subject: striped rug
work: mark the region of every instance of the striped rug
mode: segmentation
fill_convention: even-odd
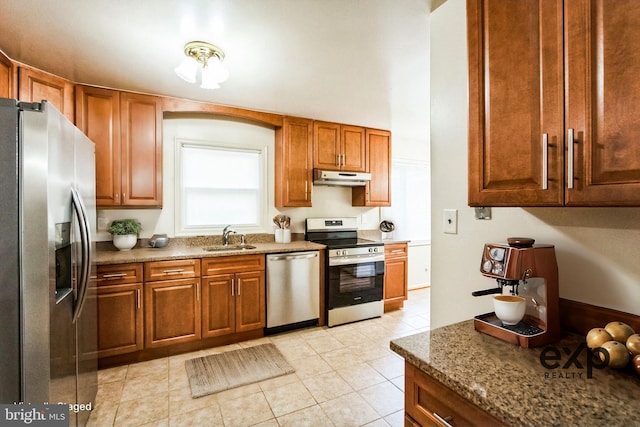
[[[270,343],[187,360],[185,365],[190,385],[192,398],[196,398],[244,385],[271,378],[295,372],[275,345]]]

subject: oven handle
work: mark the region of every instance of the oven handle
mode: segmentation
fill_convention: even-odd
[[[365,254],[361,255],[356,255],[341,257],[333,257],[329,258],[329,266],[345,265],[354,264],[362,264],[367,263],[384,261],[384,254]]]

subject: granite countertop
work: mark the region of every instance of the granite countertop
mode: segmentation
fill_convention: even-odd
[[[161,248],[152,248],[148,246],[147,239],[143,239],[130,251],[119,251],[109,242],[100,242],[95,259],[97,265],[171,260],[197,258],[219,257],[223,256],[294,252],[325,249],[324,245],[314,243],[302,240],[293,240],[289,243],[273,243],[273,234],[266,238],[262,237],[247,236],[247,244],[255,247],[255,249],[217,251],[213,252],[203,250],[207,247],[221,244],[217,236],[206,236],[184,239],[171,239],[168,246]],[[238,242],[233,241],[229,244],[237,244]]]
[[[550,364],[559,363],[556,369],[544,368],[540,359],[544,348],[525,349],[502,341],[494,337],[475,331],[472,319],[433,330],[393,340],[390,345],[392,349],[406,360],[484,410],[509,425],[526,426],[619,426],[640,425],[640,377],[630,370],[592,369],[592,377],[588,378],[586,350],[582,350],[577,358],[579,366],[571,361],[574,353],[584,341],[584,336],[566,333],[558,343],[545,348],[551,347],[558,350],[559,358],[546,362]]]

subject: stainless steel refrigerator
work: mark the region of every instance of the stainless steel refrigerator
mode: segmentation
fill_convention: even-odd
[[[70,425],[85,425],[90,413],[87,409],[94,407],[97,388],[97,314],[94,265],[92,258],[96,225],[95,184],[95,146],[88,138],[49,103],[22,103],[9,99],[0,99],[0,321],[0,403],[66,403],[71,404]]]

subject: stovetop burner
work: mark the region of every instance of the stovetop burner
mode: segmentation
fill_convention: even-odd
[[[352,217],[344,218],[307,218],[305,224],[305,240],[326,245],[330,249],[340,249],[356,247],[362,247],[383,246],[383,243],[371,240],[360,238],[357,235],[357,219]]]
[[[324,240],[322,239],[313,239],[307,239],[320,244],[326,245],[328,249],[340,249],[354,247],[358,247],[381,246],[382,243],[366,239],[358,238],[337,238]]]

